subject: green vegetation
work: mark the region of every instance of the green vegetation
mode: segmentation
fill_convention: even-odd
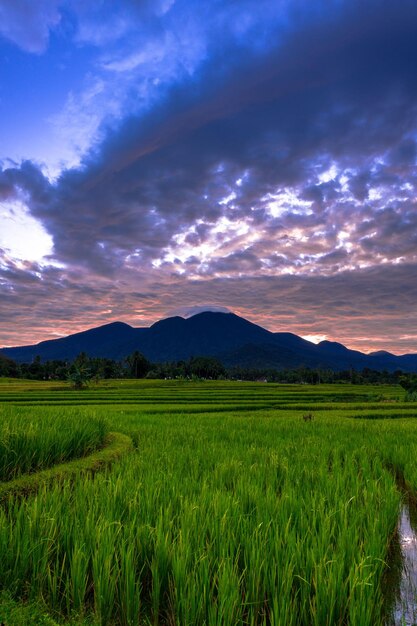
[[[406,390],[405,401],[412,402],[417,402],[417,374],[409,374],[407,375],[402,375],[399,380],[400,385]]]
[[[365,366],[360,372],[352,368],[347,370],[337,371],[327,368],[298,367],[294,369],[278,369],[271,367],[251,367],[239,366],[225,367],[218,358],[207,356],[198,356],[176,362],[160,363],[152,363],[140,352],[134,351],[131,355],[120,361],[102,357],[91,357],[82,351],[72,362],[61,360],[42,361],[38,355],[31,363],[18,364],[0,354],[0,377],[6,377],[47,381],[58,380],[69,381],[75,389],[82,389],[92,381],[96,383],[101,380],[130,378],[131,379],[183,379],[196,380],[197,378],[214,380],[256,381],[297,384],[336,384],[342,382],[352,384],[400,384],[406,388],[414,385],[414,390],[417,394],[416,374],[404,373],[400,369],[392,372],[375,370]]]
[[[41,626],[58,626],[57,622],[48,615],[46,607],[42,606],[41,603],[31,603],[27,605],[15,601],[11,595],[5,591],[0,594],[0,623],[9,626]]]
[[[0,406],[0,481],[9,481],[23,474],[38,471],[54,464],[59,463],[88,454],[102,445],[108,431],[108,427],[105,420],[86,414],[79,416],[78,412],[59,412],[46,416],[35,409],[31,411],[16,408]]]
[[[149,625],[265,626],[269,624],[286,626],[383,625],[389,610],[384,603],[384,572],[402,498],[394,477],[399,474],[413,491],[417,489],[417,404],[403,401],[406,391],[398,386],[310,385],[283,385],[230,382],[142,381],[111,381],[77,392],[58,382],[43,383],[5,380],[0,385],[1,411],[22,424],[39,419],[46,426],[58,414],[74,431],[90,419],[108,422],[112,431],[119,431],[133,438],[137,450],[97,474],[78,473],[76,479],[61,475],[59,481],[38,482],[36,492],[25,497],[10,493],[0,509],[0,588],[5,593],[0,602],[0,618],[11,626],[18,623],[3,617],[35,608],[46,624]]]
[[[35,493],[43,485],[51,484],[55,481],[71,480],[83,473],[87,472],[91,474],[114,462],[132,449],[132,441],[130,437],[121,433],[109,433],[103,443],[103,448],[79,459],[56,465],[45,470],[39,471],[33,474],[27,474],[13,480],[4,483],[0,483],[0,503],[4,502],[13,495],[26,496],[31,493]]]

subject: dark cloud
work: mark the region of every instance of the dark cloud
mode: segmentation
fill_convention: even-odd
[[[350,190],[355,200],[365,202],[371,183],[370,160],[391,151],[391,158],[407,158],[409,167],[413,152],[412,144],[400,139],[410,133],[415,123],[415,92],[414,67],[409,58],[417,58],[417,48],[414,27],[417,11],[408,2],[393,11],[388,4],[383,15],[374,2],[365,9],[354,2],[355,7],[294,33],[283,33],[281,44],[259,56],[239,48],[219,70],[220,57],[213,55],[198,76],[172,88],[163,100],[142,118],[131,117],[109,134],[98,150],[92,151],[79,170],[63,173],[48,202],[31,202],[32,214],[41,220],[54,238],[56,254],[65,262],[80,261],[107,270],[136,249],[145,261],[154,258],[171,242],[173,236],[200,220],[213,224],[225,214],[231,219],[268,220],[262,199],[279,188],[307,185],[305,198],[317,197],[316,205],[331,205],[342,193],[332,184],[318,184],[317,176],[334,162],[343,167],[363,168],[350,181]],[[237,196],[228,205],[220,202],[232,192]],[[240,188],[235,182],[244,174]]]
[[[276,319],[305,334],[324,333],[343,340],[334,330],[338,318],[348,340],[361,335],[360,324],[371,332],[370,313],[377,338],[393,316],[403,316],[404,335],[416,297],[408,282],[417,244],[416,193],[417,83],[414,76],[417,53],[417,5],[413,2],[348,2],[288,3],[280,15],[271,2],[202,3],[198,17],[193,5],[178,0],[174,3],[138,3],[130,8],[148,16],[152,37],[170,32],[192,34],[202,44],[187,66],[182,46],[174,48],[183,68],[165,83],[149,106],[125,113],[117,125],[101,127],[100,139],[77,168],[65,172],[51,184],[30,161],[0,172],[0,197],[25,199],[33,216],[39,219],[53,238],[55,259],[82,274],[85,285],[104,286],[98,301],[109,302],[105,286],[120,280],[131,285],[132,275],[159,296],[146,310],[150,316],[178,307],[176,281],[190,300],[220,302],[263,322]],[[104,310],[124,312],[123,305],[103,304]],[[254,303],[270,314],[259,319]],[[297,311],[294,318],[279,313],[288,308]],[[70,294],[76,287],[72,281],[64,283]],[[399,290],[407,290],[407,297],[398,299]],[[377,301],[381,306],[381,316],[375,310]],[[134,302],[127,294],[121,302]]]
[[[145,326],[169,314],[178,314],[191,307],[197,311],[208,306],[199,303],[213,302],[219,307],[224,306],[274,331],[289,331],[304,335],[326,335],[329,339],[341,341],[351,347],[365,350],[384,348],[398,353],[412,351],[417,352],[417,335],[414,331],[415,310],[417,306],[416,265],[388,265],[360,270],[343,272],[330,276],[306,276],[282,275],[233,277],[190,281],[186,276],[167,277],[156,271],[139,275],[132,271],[125,271],[122,278],[116,281],[98,276],[93,280],[89,273],[70,272],[54,268],[43,269],[34,263],[24,268],[10,265],[6,270],[3,264],[0,270],[2,297],[0,316],[3,326],[2,345],[18,345],[73,332],[113,320],[123,320],[135,326]],[[143,286],[142,292],[137,291],[138,281]],[[15,325],[5,325],[13,317]]]

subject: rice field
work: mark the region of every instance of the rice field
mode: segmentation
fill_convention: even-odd
[[[88,425],[95,432],[119,431],[132,437],[137,449],[101,472],[41,487],[37,493],[26,498],[12,497],[0,509],[0,620],[8,625],[39,624],[174,626],[260,626],[391,625],[396,581],[389,573],[390,559],[402,498],[398,478],[412,490],[417,489],[417,405],[405,402],[402,388],[341,385],[318,386],[228,382],[142,381],[110,381],[83,391],[73,391],[62,384],[7,381],[0,382],[1,440],[12,424],[22,432],[37,431],[39,439],[79,432]],[[311,422],[302,419],[307,412],[314,414]]]

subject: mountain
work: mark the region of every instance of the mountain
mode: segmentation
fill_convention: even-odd
[[[28,346],[3,348],[0,353],[18,362],[31,362],[38,355],[43,360],[72,360],[82,351],[93,357],[105,357],[121,360],[136,350],[140,351],[150,360],[156,362],[175,361],[203,355],[217,357],[227,366],[240,365],[246,367],[294,368],[302,366],[314,368],[319,367],[337,370],[368,367],[372,369],[393,371],[399,369],[406,371],[417,371],[417,354],[398,356],[382,351],[368,355],[348,348],[337,342],[324,341],[317,345],[291,333],[273,333],[233,313],[203,312],[186,319],[179,317],[171,317],[157,322],[148,328],[134,328],[124,323],[116,322],[71,335],[63,338],[51,340]]]
[[[390,356],[388,357],[396,356],[391,353],[387,351],[383,350],[378,350],[380,351],[376,351],[369,353],[369,356]]]
[[[32,362],[36,356],[40,356],[42,361],[51,360],[72,360],[81,352],[85,352],[91,356],[99,357],[120,358],[125,356],[122,346],[128,345],[132,338],[132,334],[142,329],[134,329],[126,323],[116,322],[57,339],[49,340],[33,345],[2,349],[2,354],[11,358],[17,362]]]

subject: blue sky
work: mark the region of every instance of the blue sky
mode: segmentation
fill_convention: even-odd
[[[416,198],[417,80],[417,5],[413,1],[303,0],[157,1],[0,0],[0,346],[30,343],[119,319],[135,325],[146,325],[173,312],[207,304],[232,310],[273,330],[288,330],[309,337],[334,339],[363,350],[387,348],[397,352],[417,351],[416,312],[417,213]]]

